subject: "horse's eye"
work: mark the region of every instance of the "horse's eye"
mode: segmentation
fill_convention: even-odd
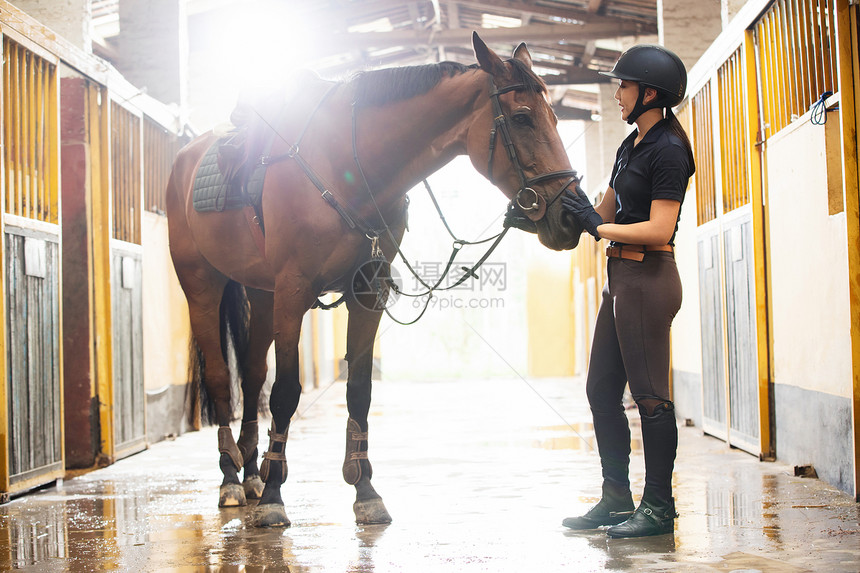
[[[523,110],[515,112],[512,117],[513,122],[521,126],[531,126],[532,124],[531,118],[528,112]]]

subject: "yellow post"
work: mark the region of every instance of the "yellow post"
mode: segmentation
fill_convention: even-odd
[[[858,177],[858,134],[860,123],[857,113],[860,103],[860,56],[858,46],[858,7],[856,3],[849,6],[848,0],[836,0],[836,18],[838,41],[839,78],[843,157],[849,281],[850,329],[852,348],[853,407],[854,491],[856,500],[860,502],[860,181]]]
[[[60,160],[60,114],[59,73],[58,66],[43,62],[45,91],[46,127],[45,157],[41,166],[43,172],[41,184],[45,190],[47,205],[40,204],[40,214],[47,222],[59,225],[61,221],[60,175],[61,171]],[[63,339],[63,305],[62,256],[58,261],[58,319],[57,326],[59,327],[58,346],[56,350],[59,362],[58,375],[58,390],[60,398],[64,396]],[[65,424],[60,423],[60,458],[63,462],[63,466],[58,472],[58,477],[65,475]],[[59,420],[65,420],[65,400],[59,399]]]
[[[93,231],[91,251],[93,273],[91,277],[91,289],[94,306],[94,330],[96,384],[99,403],[99,413],[101,430],[100,463],[114,461],[114,434],[112,362],[112,316],[110,278],[110,242],[111,238],[109,148],[108,98],[105,88],[95,87],[88,91],[88,122],[91,141],[92,183],[89,196],[91,223]]]
[[[8,370],[6,360],[8,348],[6,324],[6,287],[5,264],[0,264],[0,374],[2,374],[2,383],[0,383],[0,426],[0,500],[8,495],[10,484],[8,450],[9,452],[9,421],[7,404],[9,403],[7,374]],[[6,176],[0,177],[0,255],[4,255],[6,251],[4,215],[7,205],[7,181],[9,174],[6,156],[9,152],[7,143],[7,128],[8,112],[0,116],[0,134],[3,144],[3,152],[0,156],[1,167],[0,171]],[[8,78],[8,66],[4,66],[1,106],[6,110],[11,88]]]
[[[752,211],[755,294],[755,310],[759,411],[760,455],[761,460],[771,460],[775,457],[773,436],[771,434],[771,411],[773,406],[770,395],[770,362],[768,300],[769,289],[766,260],[766,243],[767,229],[765,217],[760,146],[756,143],[761,139],[760,128],[761,124],[756,64],[755,31],[749,28],[745,33],[744,43],[745,59],[745,79],[748,105],[747,137],[750,173],[749,185]]]

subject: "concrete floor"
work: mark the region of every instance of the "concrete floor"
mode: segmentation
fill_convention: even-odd
[[[603,531],[573,532],[561,527],[562,518],[582,513],[598,500],[599,468],[582,381],[575,379],[523,381],[518,380],[453,382],[376,382],[370,432],[370,451],[375,473],[373,482],[395,520],[388,526],[355,526],[351,507],[355,491],[340,478],[346,416],[343,382],[305,394],[288,443],[289,478],[283,489],[292,528],[259,530],[248,526],[249,508],[218,510],[217,438],[212,428],[153,445],[149,450],[108,467],[15,499],[0,508],[0,569],[34,571],[284,571],[297,572],[480,571],[701,571],[742,572],[860,571],[860,505],[817,479],[794,477],[792,468],[780,463],[764,463],[692,428],[682,427],[675,485],[679,517],[674,534],[645,539],[609,540]],[[636,497],[643,480],[638,427],[634,427],[633,479]]]

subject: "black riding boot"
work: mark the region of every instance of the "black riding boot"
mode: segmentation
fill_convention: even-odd
[[[615,413],[609,414],[593,412],[593,424],[601,462],[603,479],[602,496],[598,503],[582,516],[565,518],[562,525],[576,530],[593,529],[603,526],[619,524],[629,517],[635,507],[631,495],[628,474],[630,450],[630,433],[626,415],[622,409]]]
[[[562,524],[566,527],[577,530],[595,529],[602,526],[620,524],[631,516],[635,508],[629,486],[619,486],[608,481],[604,481],[602,488],[602,497],[598,503],[582,516],[565,518]]]
[[[628,520],[607,530],[607,534],[612,538],[631,537],[640,537],[664,534],[672,532],[674,527],[674,520],[677,516],[672,495],[672,474],[677,447],[678,434],[673,405],[667,402],[659,405],[651,416],[641,412],[642,431],[646,476],[644,492],[639,506]]]

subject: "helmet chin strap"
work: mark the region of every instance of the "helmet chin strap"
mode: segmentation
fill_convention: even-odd
[[[637,100],[626,121],[628,124],[632,125],[639,116],[647,110],[666,107],[660,103],[661,98],[658,91],[658,97],[655,97],[651,103],[645,105],[643,102],[645,94],[647,88],[640,83],[639,86],[639,91]]]

